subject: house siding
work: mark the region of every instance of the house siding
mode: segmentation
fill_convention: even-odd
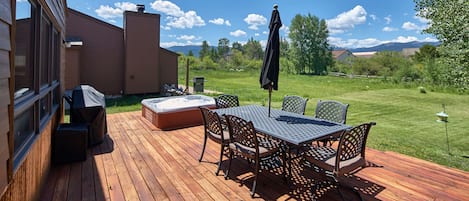
[[[22,156],[19,164],[13,169],[13,162],[14,102],[13,96],[15,89],[15,58],[16,22],[13,21],[16,8],[16,0],[0,0],[0,201],[18,201],[37,200],[50,168],[51,148],[51,139],[53,132],[57,126],[59,120],[63,118],[62,114],[60,109],[53,110],[47,120],[41,128],[39,133],[35,135],[27,152]],[[46,0],[37,2],[45,12],[44,12],[59,31],[63,32],[65,24],[63,20],[65,16],[64,8],[66,4],[65,0],[53,1]],[[65,64],[62,56],[60,63]],[[63,52],[63,48],[59,51]]]
[[[13,127],[11,122],[12,114],[11,102],[12,102],[10,86],[11,69],[14,67],[11,64],[11,40],[10,36],[12,31],[12,4],[16,2],[12,0],[0,0],[0,196],[3,197],[7,188],[9,180],[8,178],[11,174],[9,171],[12,165],[10,160],[11,150],[8,136]]]
[[[160,15],[154,14],[142,13],[127,11],[124,14],[124,30],[125,56],[125,94],[131,94],[154,93],[160,92],[160,80],[161,80],[159,60],[160,60]]]
[[[83,42],[83,46],[72,46],[72,48],[67,48],[67,59],[71,59],[67,64],[65,75],[66,78],[65,83],[66,89],[72,89],[78,84],[87,84],[91,85],[99,91],[108,95],[115,95],[120,94],[123,89],[124,61],[123,63],[124,55],[123,32],[121,28],[108,24],[86,15],[72,9],[68,9],[67,24],[67,37],[79,39]],[[71,52],[75,55],[69,55],[69,52]],[[78,71],[80,75],[74,75]]]

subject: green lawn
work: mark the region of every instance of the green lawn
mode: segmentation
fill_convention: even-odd
[[[420,93],[416,85],[410,85],[394,84],[390,82],[384,82],[380,79],[351,78],[324,76],[288,75],[281,72],[279,80],[279,90],[272,93],[272,107],[280,109],[283,95],[298,95],[309,98],[306,115],[313,115],[317,100],[336,100],[350,104],[347,119],[348,124],[355,125],[365,122],[373,121],[378,124],[373,128],[368,139],[368,146],[380,150],[390,150],[463,170],[469,171],[469,119],[469,111],[467,107],[469,100],[469,95],[462,95],[439,92],[433,92],[427,88],[427,93]],[[241,105],[254,104],[268,105],[268,91],[261,89],[258,82],[259,72],[240,72],[210,71],[190,71],[190,77],[205,76],[205,89],[239,95]],[[442,111],[442,103],[446,104],[446,111],[449,115],[448,131],[451,154],[448,154],[446,141],[445,124],[437,122],[436,113]],[[123,107],[111,107],[114,105],[108,103],[108,113],[140,109],[140,98],[136,97],[134,101]],[[185,83],[185,77],[184,72],[180,72],[179,83]]]

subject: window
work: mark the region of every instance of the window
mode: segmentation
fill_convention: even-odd
[[[45,122],[45,118],[50,114],[50,103],[49,94],[46,95],[46,96],[41,99],[40,98],[39,107],[39,114],[41,125]]]
[[[15,101],[20,98],[32,93],[34,89],[33,81],[34,74],[34,70],[33,66],[34,62],[34,53],[35,19],[34,7],[29,3],[18,3],[17,7],[16,28],[16,41],[15,64],[15,91],[14,95]]]
[[[52,62],[51,64],[51,56],[53,52],[51,49],[51,24],[47,17],[48,16],[42,16],[41,20],[40,31],[40,50],[39,55],[40,53],[39,61],[40,59],[40,84],[41,88],[47,86],[49,83],[49,78],[50,72],[49,70],[53,64]]]
[[[45,126],[50,120],[53,113],[59,108],[60,100],[60,62],[61,34],[47,15],[47,12],[42,11],[40,6],[38,6],[32,1],[17,1],[16,12],[16,29],[15,76],[14,130],[12,135],[14,143],[14,167],[17,168],[21,160],[29,150],[34,141],[36,136],[41,133]]]
[[[34,113],[34,108],[32,107],[27,110],[16,117],[15,116],[14,125],[15,129],[14,136],[14,148],[15,152],[16,152],[21,149],[26,142],[27,142],[31,139],[35,132]]]

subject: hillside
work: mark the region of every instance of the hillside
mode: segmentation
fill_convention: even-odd
[[[385,51],[395,51],[399,52],[403,50],[401,49],[408,48],[419,48],[426,44],[429,44],[435,46],[437,46],[441,43],[437,42],[422,42],[412,41],[414,42],[402,43],[387,43],[376,46],[364,48],[360,48],[348,49],[352,52],[367,52],[378,51],[376,52]]]
[[[403,50],[401,49],[408,48],[419,48],[426,44],[429,44],[435,46],[437,46],[441,43],[437,42],[422,42],[412,41],[414,42],[402,43],[387,43],[376,46],[364,48],[356,48],[348,49],[352,52],[367,52],[378,51],[376,52],[383,51],[397,51],[399,52]],[[198,57],[201,46],[191,45],[187,45],[189,46],[173,46],[166,49],[168,49],[172,51],[186,55],[190,52],[191,50],[195,57]],[[347,48],[337,47],[333,47],[333,49],[337,50],[341,49],[345,49]]]

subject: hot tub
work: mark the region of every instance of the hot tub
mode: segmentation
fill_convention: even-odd
[[[212,97],[201,95],[187,95],[183,96],[177,96],[156,98],[146,99],[142,100],[142,116],[145,118],[157,127],[163,130],[168,130],[186,127],[199,125],[203,124],[203,118],[199,109],[199,107],[204,106],[212,109],[216,108],[215,101]]]

